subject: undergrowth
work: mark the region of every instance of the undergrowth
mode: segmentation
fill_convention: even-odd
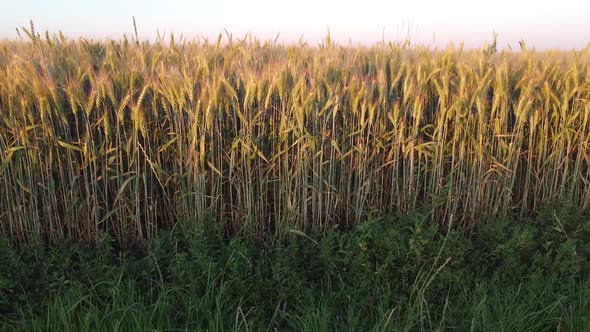
[[[105,238],[92,248],[78,243],[39,244],[18,248],[5,239],[0,245],[0,330],[42,331],[121,330],[291,330],[321,331],[338,330],[412,331],[455,330],[484,331],[582,331],[590,329],[590,218],[573,214],[566,209],[549,209],[534,217],[483,222],[466,233],[431,224],[426,216],[419,213],[372,220],[347,231],[332,230],[322,234],[305,234],[299,231],[286,232],[262,241],[250,236],[227,236],[220,227],[203,227],[196,230],[164,230],[144,248],[120,250],[113,239]]]

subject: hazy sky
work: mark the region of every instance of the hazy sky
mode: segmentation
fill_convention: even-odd
[[[495,30],[499,35],[499,46],[511,45],[517,46],[519,40],[524,39],[529,46],[534,45],[537,49],[554,48],[568,49],[586,47],[590,41],[590,0],[414,0],[394,1],[372,0],[337,1],[309,0],[289,1],[273,0],[192,0],[146,0],[77,0],[0,0],[0,38],[16,38],[16,26],[27,26],[32,18],[38,31],[63,32],[68,36],[105,37],[117,38],[132,31],[132,16],[136,17],[141,38],[155,38],[157,28],[163,33],[184,34],[188,39],[201,34],[213,38],[225,28],[239,38],[248,32],[263,39],[274,38],[279,31],[282,41],[297,41],[301,35],[310,43],[315,44],[325,36],[329,27],[333,39],[341,43],[370,44],[382,40],[403,40],[408,34],[415,41],[425,44],[440,46],[452,41],[456,43],[463,41],[467,47],[480,46],[484,40],[491,40]]]

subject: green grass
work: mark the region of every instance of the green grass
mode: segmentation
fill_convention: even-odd
[[[499,220],[482,224],[469,232],[448,231],[432,224],[420,213],[387,218],[362,224],[349,231],[333,231],[322,235],[287,232],[262,240],[251,236],[228,237],[220,227],[205,226],[197,231],[162,231],[144,247],[118,249],[115,241],[105,238],[92,248],[73,243],[28,245],[19,249],[5,240],[0,248],[0,329],[36,331],[136,331],[221,330],[342,331],[583,331],[590,329],[590,246],[586,243],[590,233],[590,219],[563,210],[547,211],[529,219]]]

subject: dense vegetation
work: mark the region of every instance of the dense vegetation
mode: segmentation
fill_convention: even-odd
[[[139,42],[137,38],[109,41],[67,40],[63,35],[42,37],[31,28],[18,30],[29,40],[0,42],[0,331],[161,330],[409,331],[456,330],[483,331],[589,331],[590,323],[590,49],[564,52],[508,51],[450,48],[439,50],[389,43],[368,48],[335,46],[328,38],[317,48],[303,43],[289,47],[250,38],[217,40]]]
[[[333,45],[328,39],[318,47],[277,45],[250,40],[163,42],[65,40],[64,36],[41,38],[36,32],[23,29],[32,42],[3,42],[0,46],[0,209],[1,232],[19,241],[40,238],[98,241],[103,231],[114,235],[121,244],[132,244],[152,237],[158,229],[182,222],[201,225],[208,218],[224,224],[230,232],[248,231],[261,235],[292,228],[304,230],[348,227],[373,216],[428,208],[431,220],[445,225],[453,217],[457,227],[469,227],[486,218],[516,213],[523,216],[566,198],[580,213],[590,208],[590,52],[585,50],[568,53],[447,49],[433,50],[394,44],[352,48]]]
[[[94,249],[71,243],[51,246],[33,245],[17,250],[5,240],[0,246],[0,330],[45,331],[229,331],[435,331],[590,331],[590,220],[564,209],[547,209],[535,218],[524,220],[500,220],[475,226],[470,233],[450,231],[429,223],[426,215],[418,213],[371,221],[345,232],[331,231],[323,235],[292,232],[262,242],[251,236],[228,237],[224,230],[207,227],[193,233],[179,230],[163,232],[145,248],[119,251],[114,240],[102,239]]]

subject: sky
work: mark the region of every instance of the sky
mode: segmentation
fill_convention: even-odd
[[[492,40],[495,31],[498,35],[498,47],[505,48],[508,44],[517,48],[519,40],[524,40],[529,48],[570,50],[587,47],[590,42],[590,0],[417,0],[394,1],[374,0],[337,1],[307,0],[290,1],[274,0],[158,0],[51,0],[0,0],[0,38],[17,39],[16,27],[27,26],[32,19],[37,31],[62,32],[68,37],[105,38],[118,38],[133,32],[132,17],[136,18],[140,39],[155,39],[158,31],[162,34],[174,33],[178,38],[181,34],[187,39],[204,36],[214,40],[225,29],[238,39],[249,33],[261,39],[274,39],[280,32],[279,41],[288,43],[295,42],[302,38],[310,44],[320,43],[330,30],[331,39],[341,44],[368,45],[382,41],[402,41],[409,37],[412,42],[433,47],[442,47],[452,42],[457,45],[462,42],[469,48],[482,46],[484,42]]]

